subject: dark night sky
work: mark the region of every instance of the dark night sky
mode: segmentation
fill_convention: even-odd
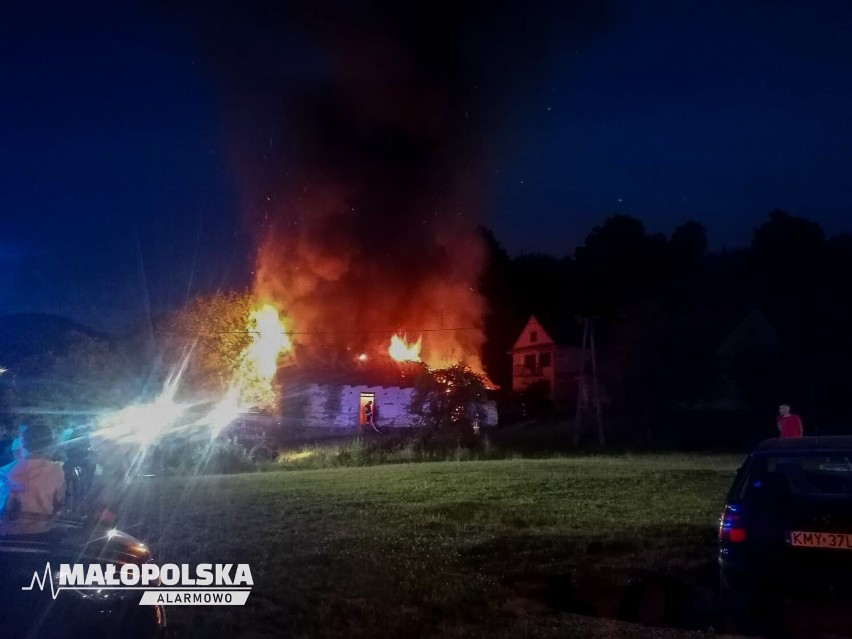
[[[753,229],[773,207],[815,219],[830,233],[852,229],[852,5],[844,2],[623,2],[584,43],[548,30],[545,57],[514,63],[511,55],[496,56],[491,78],[507,77],[505,88],[487,91],[488,104],[471,114],[483,145],[482,161],[487,207],[484,217],[510,252],[568,253],[607,214],[627,213],[643,219],[650,230],[669,232],[679,222],[695,218],[707,225],[714,248],[746,244]],[[198,290],[244,282],[253,259],[252,244],[228,154],[225,108],[218,76],[204,56],[203,43],[186,21],[154,7],[82,2],[72,10],[64,3],[15,3],[28,6],[0,11],[0,313],[23,311],[53,312],[112,328],[153,306],[156,311]],[[280,73],[277,82],[310,82],[314,67],[307,62],[298,74]],[[309,54],[310,45],[295,41],[288,55]]]
[[[549,79],[535,94],[515,97],[513,130],[503,131],[496,148],[494,199],[495,226],[500,237],[513,237],[512,249],[557,251],[579,240],[605,213],[627,213],[643,219],[651,230],[668,231],[681,220],[695,218],[707,225],[714,247],[748,243],[752,229],[775,206],[816,220],[830,232],[852,228],[852,108],[852,5],[844,2],[716,2],[626,3],[620,22],[584,52],[563,51],[553,59]],[[542,226],[519,231],[513,219],[521,209]],[[563,237],[555,237],[544,225],[560,224]]]

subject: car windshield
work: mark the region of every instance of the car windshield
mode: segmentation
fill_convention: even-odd
[[[788,494],[806,496],[831,495],[852,497],[852,451],[788,453],[755,457],[743,487],[743,496],[750,496],[770,487],[790,492]]]

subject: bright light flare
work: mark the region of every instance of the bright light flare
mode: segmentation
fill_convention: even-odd
[[[148,446],[164,435],[201,426],[208,428],[214,439],[224,428],[252,406],[272,405],[275,400],[273,382],[280,355],[292,349],[292,344],[277,310],[268,303],[251,312],[248,328],[252,336],[251,342],[242,353],[232,382],[226,393],[216,402],[176,403],[175,398],[180,380],[186,368],[190,354],[186,354],[178,372],[169,379],[160,395],[153,402],[136,404],[106,415],[99,420],[99,435],[116,443]],[[203,404],[213,407],[202,417],[197,419],[188,415],[189,410],[197,408]]]
[[[186,405],[176,404],[171,397],[161,396],[153,402],[146,404],[136,404],[110,414],[100,420],[100,434],[116,442],[139,444],[145,446],[151,444],[163,433],[174,428],[178,421],[187,409]]]
[[[133,405],[106,415],[99,422],[99,434],[115,442],[137,444],[144,446],[150,445],[165,432],[175,429],[178,423],[189,407],[189,404],[180,404],[174,401],[178,386],[188,360],[185,358],[178,373],[167,381],[161,394],[153,402]]]
[[[198,425],[209,426],[211,438],[215,439],[225,427],[236,419],[239,415],[248,408],[240,402],[239,389],[235,387],[231,387],[223,399],[215,405],[207,415],[198,422]]]
[[[412,343],[407,342],[403,336],[395,335],[391,338],[391,342],[388,351],[391,358],[398,362],[417,362],[421,361],[420,354],[422,343],[422,336]]]

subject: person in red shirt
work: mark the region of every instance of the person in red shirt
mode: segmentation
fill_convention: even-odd
[[[794,438],[803,436],[803,427],[802,422],[799,416],[791,413],[790,405],[783,404],[779,408],[779,415],[777,419],[777,426],[780,438]]]

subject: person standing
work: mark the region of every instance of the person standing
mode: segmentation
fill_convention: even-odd
[[[51,430],[46,425],[36,424],[27,427],[22,433],[22,446],[23,452],[20,458],[2,469],[0,480],[7,493],[3,510],[3,523],[1,527],[5,532],[24,534],[46,532],[52,525],[52,518],[63,500],[65,492],[65,480],[62,464],[50,460],[50,451],[54,442]]]
[[[803,436],[803,427],[802,422],[799,416],[791,412],[790,406],[786,404],[782,404],[779,408],[779,415],[777,419],[777,426],[779,433],[779,437],[784,438],[797,438]]]

